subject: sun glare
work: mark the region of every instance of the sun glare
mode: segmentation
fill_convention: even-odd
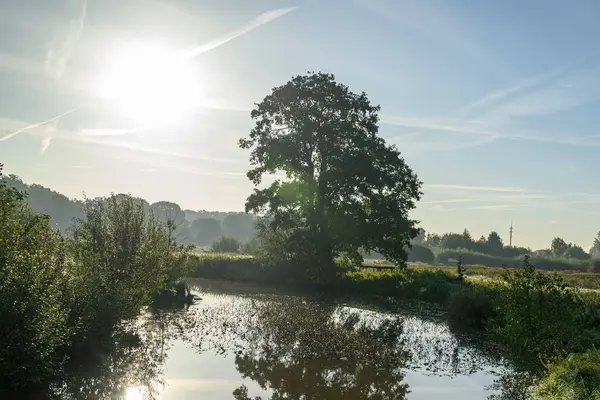
[[[143,400],[144,398],[143,394],[142,393],[139,388],[134,387],[130,387],[126,389],[125,398],[125,400]]]
[[[112,56],[108,67],[98,86],[98,94],[113,104],[117,109],[128,117],[145,126],[176,122],[199,103],[200,89],[200,83],[199,74],[187,58],[163,45],[152,43],[139,43],[127,47]]]

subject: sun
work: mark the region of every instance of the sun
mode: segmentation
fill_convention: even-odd
[[[144,397],[140,389],[135,387],[128,387],[126,390],[125,396],[125,400],[142,400],[145,398]]]
[[[112,55],[106,69],[97,86],[97,94],[108,101],[127,117],[145,126],[154,126],[178,121],[200,102],[200,75],[188,58],[181,52],[174,51],[164,44],[148,42],[142,42],[128,45]]]

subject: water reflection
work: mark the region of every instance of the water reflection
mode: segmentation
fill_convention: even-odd
[[[65,380],[50,387],[48,399],[86,400],[103,399],[119,399],[132,400],[157,398],[163,389],[165,383],[162,378],[163,372],[162,367],[168,352],[170,338],[168,334],[169,319],[166,314],[153,314],[145,317],[137,323],[120,327],[110,340],[103,343],[96,343],[93,348],[81,349],[80,355],[68,362]]]
[[[151,311],[135,325],[123,327],[110,342],[70,363],[68,378],[52,388],[52,399],[124,399],[128,400],[168,398],[168,381],[177,375],[165,379],[165,366],[171,345],[185,343],[191,351],[171,353],[178,358],[201,358],[211,365],[223,365],[223,357],[235,367],[240,379],[231,381],[229,388],[223,388],[222,398],[241,400],[259,399],[258,394],[265,400],[294,399],[404,399],[411,391],[406,378],[407,371],[421,371],[438,375],[464,375],[485,369],[497,368],[500,364],[495,353],[453,334],[444,323],[440,323],[437,318],[417,317],[423,313],[385,314],[298,296],[251,294],[224,295],[203,292],[201,301],[187,310]],[[205,378],[199,370],[194,376],[200,383]]]
[[[382,320],[377,326],[360,319],[357,313],[336,310],[333,306],[297,300],[289,300],[285,302],[254,304],[259,322],[249,336],[247,350],[235,357],[236,367],[244,378],[248,377],[255,381],[264,389],[270,389],[273,393],[271,399],[404,399],[408,392],[408,385],[403,382],[404,376],[403,368],[408,356],[399,341],[404,326],[399,318]]]

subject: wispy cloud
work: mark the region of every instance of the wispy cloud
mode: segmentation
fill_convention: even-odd
[[[527,205],[503,204],[500,205],[489,205],[483,206],[463,207],[457,208],[447,209],[444,211],[510,211],[518,209]]]
[[[517,117],[540,116],[561,112],[577,106],[592,102],[600,99],[600,67],[584,70],[579,70],[574,73],[561,77],[549,84],[537,89],[529,91],[518,97],[492,108],[478,117],[487,121],[506,123]]]
[[[561,75],[573,68],[587,58],[587,55],[581,59],[573,61],[537,75],[525,78],[510,86],[496,90],[486,94],[473,102],[462,107],[450,114],[452,116],[464,116],[492,104],[500,102],[512,96],[534,88],[544,84]]]
[[[464,16],[460,14],[457,7],[446,7],[446,3],[442,2],[412,1],[382,0],[354,0],[354,2],[375,15],[384,19],[391,21],[396,25],[430,40],[442,44],[456,52],[461,53],[484,65],[490,70],[502,76],[506,75],[506,68],[494,53],[479,43],[476,37],[467,31],[469,24],[465,22]]]
[[[424,187],[429,188],[438,188],[455,189],[473,191],[496,192],[509,192],[513,193],[530,191],[525,189],[513,188],[501,187],[479,186],[462,185],[444,184],[425,184]]]
[[[204,156],[173,151],[166,150],[158,147],[153,147],[136,142],[121,140],[110,138],[100,138],[76,136],[70,136],[69,139],[95,145],[108,147],[119,148],[136,152],[152,154],[191,160],[216,162],[228,164],[246,165],[247,163],[238,159],[232,159],[209,156]]]
[[[50,49],[47,54],[45,62],[46,71],[51,75],[57,78],[61,77],[64,73],[68,63],[74,52],[84,27],[87,9],[87,0],[83,0],[81,10],[79,16],[75,19],[69,22],[67,26],[68,28],[67,32],[60,44]]]
[[[551,192],[532,189],[497,187],[441,184],[439,185],[424,185],[427,189],[423,201],[418,203],[418,207],[424,207],[429,210],[440,211],[507,211],[525,208],[551,210],[557,212],[571,212],[583,215],[600,215],[596,210],[600,204],[600,193],[570,193]],[[462,204],[469,204],[465,206],[453,207]]]

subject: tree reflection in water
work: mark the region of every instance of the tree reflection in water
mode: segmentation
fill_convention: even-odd
[[[278,303],[266,303],[255,305],[259,322],[247,338],[248,347],[245,352],[236,355],[236,367],[243,377],[253,379],[263,388],[273,391],[272,399],[404,399],[409,391],[404,379],[403,369],[408,355],[403,349],[399,339],[402,332],[402,320],[398,318],[384,318],[376,325],[361,320],[356,313],[336,310],[333,306],[302,301],[287,301]],[[249,399],[246,388],[242,386],[233,393],[237,399]]]
[[[433,373],[450,375],[470,373],[495,364],[489,352],[455,337],[445,325],[412,316],[388,315],[343,307],[330,303],[279,295],[223,296],[207,294],[204,301],[188,310],[152,312],[135,326],[125,327],[114,335],[113,340],[93,352],[82,351],[83,356],[69,363],[68,378],[52,388],[53,399],[122,399],[131,400],[156,398],[162,388],[163,364],[167,357],[169,344],[175,339],[186,341],[198,352],[206,351],[234,355],[235,367],[243,378],[252,380],[271,394],[269,399],[345,399],[402,400],[410,392],[405,377],[405,370],[423,367]],[[233,398],[237,400],[251,400],[249,390],[243,385],[234,391]]]
[[[52,385],[47,398],[52,399],[82,400],[119,399],[132,400],[156,398],[163,386],[162,375],[162,366],[166,358],[172,329],[168,329],[172,324],[171,314],[159,313],[152,313],[136,323],[123,326],[115,332],[111,339],[101,343],[89,344],[89,348],[81,349],[78,356],[69,361],[64,379],[59,383]]]

